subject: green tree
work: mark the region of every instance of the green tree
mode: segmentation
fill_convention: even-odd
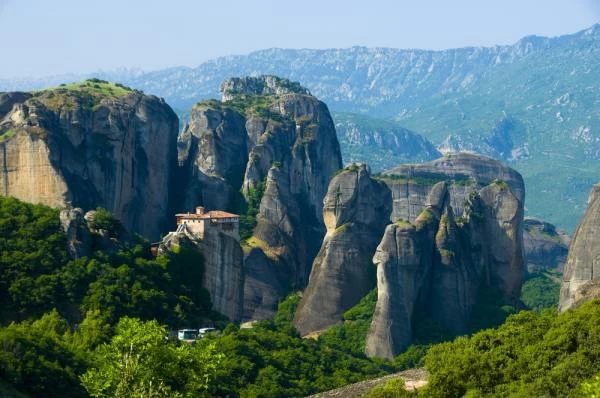
[[[30,393],[36,396],[67,396],[74,397],[85,396],[85,392],[78,382],[78,374],[82,373],[87,365],[84,353],[72,350],[70,329],[66,321],[59,316],[57,311],[43,315],[39,320],[11,324],[4,328],[0,329],[0,379],[5,380],[19,390]]]
[[[185,344],[181,345],[166,341],[167,330],[155,321],[142,322],[138,319],[123,317],[116,326],[116,333],[109,343],[98,346],[94,353],[94,366],[81,376],[82,385],[92,397],[122,397],[139,396],[150,397],[197,396],[205,393],[221,359],[212,345],[200,345],[193,347]]]
[[[467,394],[497,396],[570,396],[573,391],[577,391],[584,382],[600,372],[600,301],[588,302],[577,309],[557,315],[554,310],[546,310],[539,313],[524,311],[509,317],[505,323],[496,329],[490,329],[479,332],[470,337],[459,337],[455,341],[436,345],[430,348],[425,359],[425,365],[430,373],[429,384],[421,393],[428,397],[461,397]]]

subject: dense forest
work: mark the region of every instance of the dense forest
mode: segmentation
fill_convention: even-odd
[[[482,302],[475,318],[477,327],[503,325],[454,339],[434,325],[421,321],[414,345],[391,362],[369,359],[363,354],[365,337],[375,308],[376,290],[368,294],[360,303],[344,314],[344,322],[329,329],[317,339],[301,339],[291,324],[301,293],[294,293],[281,303],[274,320],[255,323],[252,328],[241,328],[211,310],[209,294],[202,287],[202,258],[199,253],[182,249],[154,257],[142,237],[130,236],[108,212],[99,208],[91,221],[99,235],[94,233],[91,256],[75,259],[69,257],[58,211],[45,206],[28,204],[12,198],[0,198],[0,300],[0,396],[92,396],[96,397],[169,396],[287,397],[306,395],[412,367],[425,366],[431,374],[428,386],[414,394],[426,396],[535,396],[590,395],[600,390],[600,302],[591,302],[576,310],[556,316],[552,297],[542,297],[542,302],[529,302],[530,307],[547,310],[515,312],[514,308],[494,308],[494,296]],[[181,344],[171,337],[172,331],[186,325],[215,325],[222,331],[198,341],[195,345]],[[395,380],[372,391],[371,396],[403,396],[402,382]],[[546,287],[544,278],[532,277],[533,284],[523,288],[531,300]]]

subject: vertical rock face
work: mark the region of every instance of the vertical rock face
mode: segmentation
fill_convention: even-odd
[[[244,242],[245,262],[245,303],[243,319],[263,319],[273,315],[279,301],[293,288],[303,288],[306,284],[312,262],[318,250],[325,230],[322,218],[323,199],[330,178],[341,166],[341,156],[333,122],[326,105],[312,96],[298,84],[271,76],[229,79],[222,84],[222,101],[205,101],[194,106],[190,123],[186,128],[179,143],[179,160],[182,170],[181,207],[189,208],[201,204],[209,210],[218,208],[236,212],[244,212],[243,201],[256,192],[261,185],[265,187],[252,237]]]
[[[373,259],[377,266],[378,301],[366,344],[366,355],[392,359],[411,343],[414,313],[419,312],[440,323],[450,332],[461,333],[466,331],[472,309],[481,290],[498,290],[510,304],[518,301],[524,270],[522,235],[524,188],[521,175],[496,161],[475,155],[459,154],[421,165],[402,166],[384,173],[382,177],[394,194],[394,214],[406,216],[388,227]]]
[[[600,296],[600,184],[596,184],[593,188],[589,196],[587,209],[573,237],[570,248],[564,274],[564,278],[561,289],[559,305],[559,311],[563,312],[583,302]]]
[[[366,166],[351,165],[331,180],[324,202],[323,216],[327,230],[322,246],[313,264],[308,286],[299,305],[294,322],[296,329],[303,335],[322,329],[342,320],[344,312],[353,306],[375,286],[372,269],[371,260],[391,212],[391,194],[385,184],[372,178]]]
[[[173,232],[164,237],[159,246],[159,251],[165,253],[177,246],[199,251],[203,254],[204,262],[204,273],[203,286],[210,293],[212,309],[226,316],[232,321],[236,322],[241,321],[243,300],[243,254],[238,241],[233,237],[214,229],[207,229],[202,240],[185,230]]]
[[[176,143],[178,120],[171,108],[161,99],[101,81],[86,82],[30,94],[16,93],[3,94],[0,100],[0,163],[2,170],[0,181],[0,194],[35,203],[42,203],[56,207],[78,206],[86,210],[101,206],[113,212],[129,230],[140,233],[150,238],[157,238],[166,221],[172,172],[176,166]]]
[[[524,221],[524,232],[523,230],[525,258],[528,273],[532,273],[547,270],[555,270],[563,272],[567,259],[568,251],[571,240],[570,236],[564,231],[547,222],[533,218],[526,217]]]
[[[245,119],[238,113],[229,109],[221,111],[202,105],[194,108],[191,113],[189,123],[179,141],[179,159],[185,191],[180,194],[183,202],[180,206],[185,209],[192,209],[201,202],[207,209],[224,209],[233,211],[234,195],[240,190],[248,158],[248,138],[245,128]]]
[[[371,357],[391,358],[407,346],[412,338],[412,319],[415,306],[419,294],[431,272],[435,229],[439,218],[432,210],[425,210],[420,217],[416,220],[414,225],[403,221],[388,225],[372,261],[377,265],[377,279],[378,299],[365,347],[366,354]]]

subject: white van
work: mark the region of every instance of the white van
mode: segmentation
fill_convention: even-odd
[[[195,342],[199,335],[199,331],[196,329],[180,329],[182,330],[178,330],[177,337],[178,341],[181,341],[190,344],[194,342]]]

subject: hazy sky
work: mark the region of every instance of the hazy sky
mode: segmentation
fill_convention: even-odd
[[[316,48],[349,47],[354,45],[436,49],[478,45],[511,44],[523,36],[531,34],[554,36],[578,31],[600,21],[600,0],[344,0],[277,0],[199,0],[195,1],[173,0],[164,1],[150,0],[0,0],[0,35],[3,39],[0,62],[0,77],[33,76],[115,69],[121,67],[136,67],[148,70],[180,65],[195,66],[205,60],[223,55],[240,54],[271,47],[294,48]]]

